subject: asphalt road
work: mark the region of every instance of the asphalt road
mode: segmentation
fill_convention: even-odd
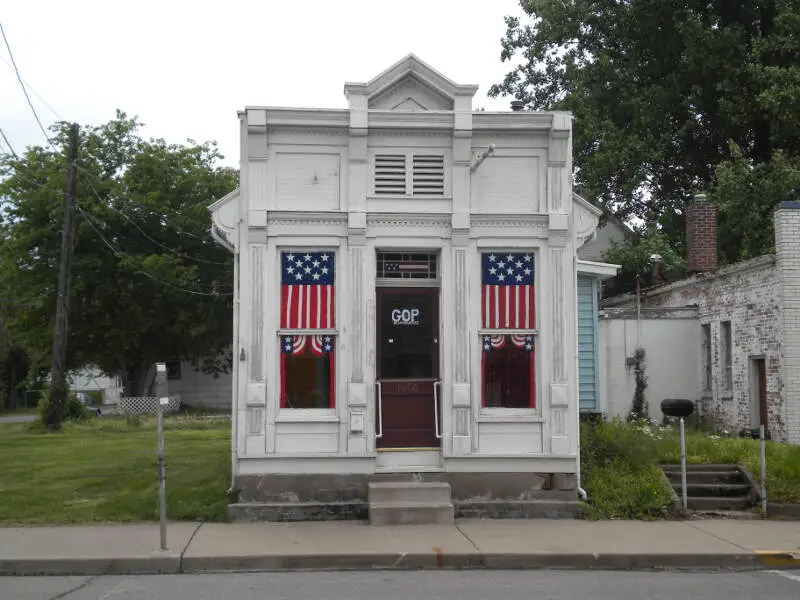
[[[535,600],[688,600],[730,600],[734,598],[781,600],[797,600],[800,596],[800,572],[772,572],[706,573],[534,571],[385,572],[257,573],[141,576],[0,578],[0,597],[4,600],[288,600],[314,599],[337,600],[488,600],[516,599]]]

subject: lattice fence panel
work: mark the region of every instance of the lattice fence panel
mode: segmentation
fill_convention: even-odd
[[[125,415],[150,414],[156,414],[159,406],[159,399],[156,397],[120,397],[118,405],[118,413]],[[175,412],[179,409],[180,403],[180,396],[170,396],[168,405],[163,407],[163,413]]]

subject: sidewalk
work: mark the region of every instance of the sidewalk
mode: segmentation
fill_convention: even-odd
[[[0,575],[69,574],[77,575],[307,569],[360,569],[475,568],[506,569],[532,568],[617,569],[719,569],[800,568],[800,522],[709,520],[659,522],[543,520],[461,520],[454,526],[375,527],[359,522],[206,524],[173,522],[168,525],[168,552],[160,552],[158,524],[0,528]]]

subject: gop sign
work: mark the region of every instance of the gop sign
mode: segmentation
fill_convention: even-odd
[[[392,321],[394,325],[419,325],[419,320],[420,310],[417,308],[397,308],[392,310],[391,315]]]

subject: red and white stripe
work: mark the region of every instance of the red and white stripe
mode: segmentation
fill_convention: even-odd
[[[534,301],[535,297],[533,285],[482,285],[482,327],[490,329],[531,329],[535,327],[535,310]]]
[[[281,328],[288,329],[328,329],[335,327],[334,285],[283,285],[281,292]]]

